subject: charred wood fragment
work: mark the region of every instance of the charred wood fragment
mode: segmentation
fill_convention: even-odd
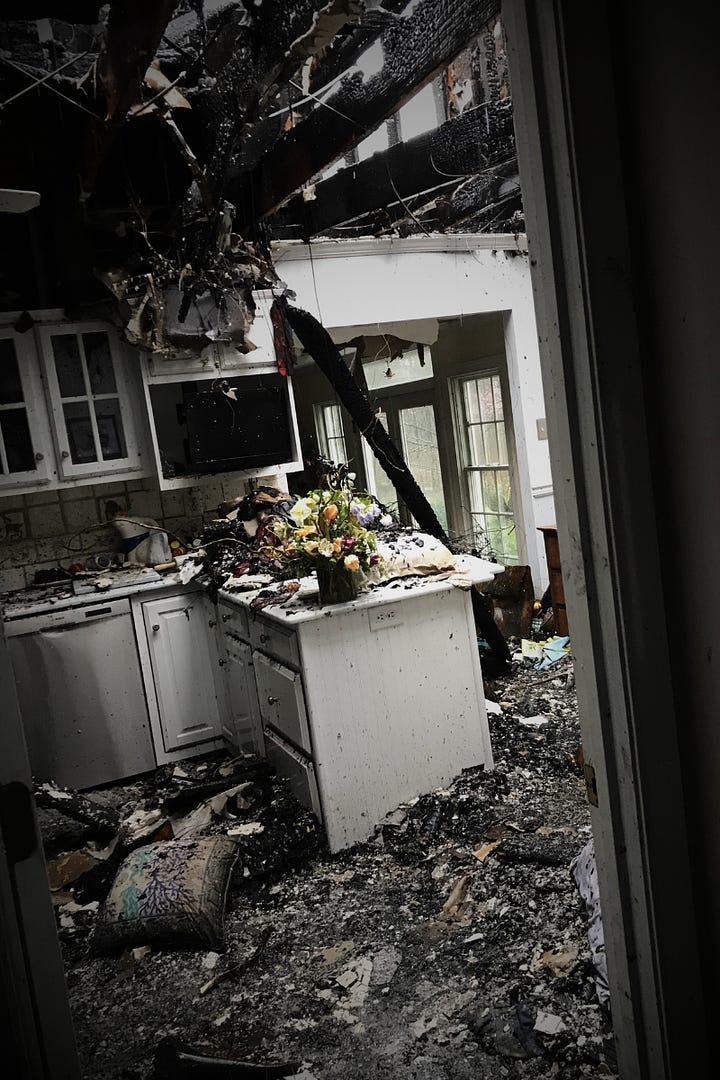
[[[397,202],[397,196],[407,199],[445,185],[454,178],[457,184],[491,165],[501,166],[515,159],[511,109],[505,107],[503,127],[489,135],[485,110],[474,110],[448,121],[435,130],[389,148],[365,161],[348,167],[329,179],[317,185],[315,201],[308,203],[298,196],[292,199],[276,219],[281,226],[295,221],[303,228],[305,238],[309,238],[337,225]]]

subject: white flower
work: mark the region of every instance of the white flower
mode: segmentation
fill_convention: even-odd
[[[298,526],[303,525],[306,520],[313,514],[313,508],[308,499],[299,499],[290,510],[290,514]]]
[[[381,526],[387,527],[392,524],[392,518],[390,514],[385,514],[380,517],[379,522]]]

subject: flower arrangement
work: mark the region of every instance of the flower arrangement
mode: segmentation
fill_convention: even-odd
[[[387,524],[382,511],[372,498],[355,493],[348,479],[342,486],[314,490],[296,501],[290,512],[292,523],[277,519],[271,526],[275,541],[269,554],[291,572],[300,576],[317,571],[320,590],[332,580],[339,595],[327,599],[352,599],[357,592],[357,579],[353,580],[359,571],[367,571],[380,564],[375,534],[369,527],[377,521]]]

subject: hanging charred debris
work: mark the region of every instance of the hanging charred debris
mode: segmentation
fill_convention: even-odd
[[[444,534],[426,499],[338,353],[324,346],[322,328],[297,309],[273,266],[271,240],[289,237],[309,241],[318,236],[393,235],[464,230],[517,232],[523,227],[503,29],[497,0],[168,0],[161,2],[64,0],[6,6],[0,26],[0,186],[40,193],[39,206],[28,215],[1,214],[0,303],[6,310],[60,307],[73,317],[101,317],[118,323],[132,344],[169,358],[201,354],[213,341],[252,351],[254,291],[274,290],[273,320],[281,374],[293,364],[292,328],[335,387],[416,520],[436,537]],[[439,124],[433,130],[404,138],[401,108],[425,87],[431,87]],[[475,616],[502,670],[510,655],[479,595]],[[372,133],[384,147],[364,161],[363,141]]]

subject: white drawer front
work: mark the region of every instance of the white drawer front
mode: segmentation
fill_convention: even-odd
[[[295,667],[300,667],[300,655],[296,632],[288,630],[268,620],[258,617],[250,620],[249,625],[250,640],[255,648]]]
[[[276,769],[278,774],[288,780],[290,788],[299,803],[314,812],[320,822],[322,819],[320,798],[313,764],[268,728],[265,732],[265,752],[268,759]]]
[[[256,650],[253,654],[259,706],[263,727],[268,725],[290,741],[293,745],[310,754],[312,749],[301,678],[299,674],[287,668]]]
[[[248,630],[248,618],[247,611],[242,607],[228,604],[220,600],[217,605],[219,625],[222,630],[229,630],[236,634],[245,641],[250,641]]]

